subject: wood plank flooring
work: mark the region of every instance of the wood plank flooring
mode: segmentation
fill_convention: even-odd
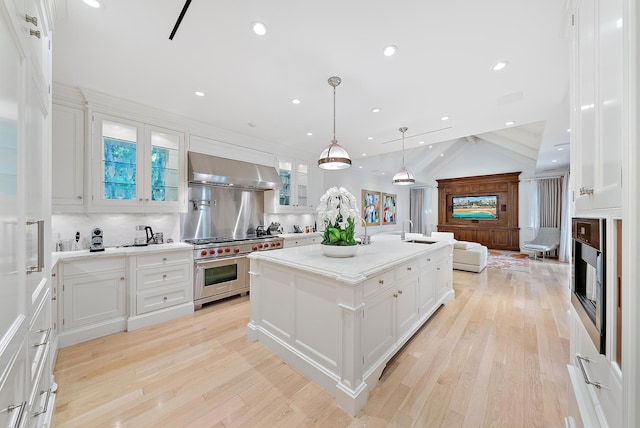
[[[562,427],[567,410],[567,364],[569,353],[568,329],[566,322],[569,299],[569,265],[547,260],[543,262],[531,261],[531,273],[486,268],[481,274],[454,271],[455,301],[441,308],[387,366],[378,385],[370,394],[366,407],[354,418],[337,407],[332,397],[268,351],[261,344],[248,341],[245,336],[249,307],[248,297],[233,298],[208,306],[189,316],[149,328],[116,334],[60,350],[55,370],[58,386],[54,426],[65,427]]]

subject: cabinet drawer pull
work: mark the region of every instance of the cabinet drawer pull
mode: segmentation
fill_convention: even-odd
[[[576,359],[579,365],[582,372],[585,383],[588,384],[592,385],[599,389],[603,389],[610,390],[610,388],[603,385],[598,382],[594,382],[589,379],[583,364],[583,361],[589,363],[594,362],[594,361],[588,358],[580,356],[581,355],[576,354]]]
[[[45,332],[46,331],[45,339],[40,343],[34,344],[33,346],[34,348],[47,345],[49,342],[49,338],[51,330],[51,328],[47,328],[49,329],[43,329],[36,331],[39,333]]]
[[[20,410],[16,419],[16,421],[12,428],[17,428],[21,426],[22,426],[22,420],[26,406],[27,402],[25,401],[21,403],[23,404],[17,405],[9,405],[7,408],[0,410],[0,414],[3,413],[9,413],[17,409],[21,409]]]
[[[37,37],[39,39],[41,38],[41,34],[39,30],[36,30],[30,29],[30,35],[33,36]]]
[[[44,407],[41,411],[35,412],[32,417],[36,417],[42,414],[46,414],[48,410],[48,405],[52,392],[50,387],[48,390],[44,391],[40,391],[41,395],[46,393],[48,395],[47,396]]]
[[[163,274],[163,279],[166,279],[167,277],[167,275],[165,274]]]
[[[121,282],[122,281],[125,280],[125,277],[120,277]]]
[[[382,280],[379,280],[379,284],[382,285],[384,284],[384,280],[380,279]]]
[[[398,294],[402,294],[404,292],[402,290],[398,290]]]
[[[163,299],[165,301],[169,300],[168,299],[168,297],[164,296]]]
[[[427,262],[430,262],[432,260],[429,258],[427,258]]]
[[[411,267],[407,267],[407,271],[411,271],[413,269]]]
[[[397,298],[398,296],[397,292],[396,294],[395,292],[393,295],[394,298]]]
[[[29,14],[25,14],[25,20],[27,23],[31,23],[32,25],[36,26],[38,25],[38,21],[37,17],[28,15]]]
[[[78,199],[80,200],[84,198],[81,196],[77,196],[77,200]]]
[[[167,261],[167,258],[165,257],[164,256],[163,261]]]

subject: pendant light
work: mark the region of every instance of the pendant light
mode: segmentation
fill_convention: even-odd
[[[406,127],[402,127],[398,129],[402,134],[402,166],[399,172],[395,174],[392,181],[394,185],[409,185],[415,183],[415,179],[413,175],[407,170],[405,166],[404,149],[404,135],[408,128]]]
[[[333,88],[333,139],[328,148],[323,151],[318,160],[318,167],[322,169],[331,170],[337,170],[349,168],[351,165],[351,160],[346,150],[339,145],[337,143],[335,136],[335,89],[341,82],[340,77],[329,77],[328,82]]]

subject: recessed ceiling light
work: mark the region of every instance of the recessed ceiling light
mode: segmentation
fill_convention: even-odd
[[[361,165],[360,164],[359,169],[362,169],[364,167]]]
[[[99,8],[102,6],[100,2],[97,0],[83,0],[84,3],[93,8]]]
[[[566,131],[569,133],[571,132],[571,129],[569,128],[568,127]]]
[[[444,153],[440,153],[440,157],[443,157],[444,155]]]
[[[565,149],[562,147],[558,147],[557,149],[558,151],[562,151]]]
[[[391,45],[384,47],[383,54],[388,57],[391,56],[393,56],[397,51],[397,46]]]
[[[380,112],[380,108],[372,108],[372,112],[375,113],[376,113]]]
[[[204,92],[198,91],[193,92],[196,93],[194,94],[200,97],[203,97],[205,95]]]
[[[430,150],[433,146],[434,145],[429,145],[428,147]]]
[[[442,122],[443,121],[445,121],[449,120],[449,117],[448,116],[445,116],[441,117]]]
[[[508,121],[510,122],[506,122],[505,125],[508,126],[514,125],[516,123],[513,121]]]
[[[362,153],[362,156],[365,157],[368,155],[366,153]]]
[[[255,123],[251,122],[249,122],[248,125],[249,127],[253,127],[252,128],[257,126]]]
[[[555,160],[550,161],[553,163],[556,163],[558,161],[554,159]]]
[[[307,136],[311,136],[314,134],[311,132],[307,132],[306,134]]]
[[[370,136],[366,138],[369,140],[373,140],[373,138],[374,137]]]
[[[301,103],[300,99],[295,98],[290,101],[294,104],[296,104],[296,105]]]
[[[265,24],[261,22],[254,22],[251,27],[254,33],[261,36],[265,35],[267,31],[267,28]]]
[[[381,175],[385,175],[384,171],[383,173],[382,171]]]
[[[419,144],[422,145],[426,142],[423,141],[420,141]]]
[[[503,69],[508,65],[508,61],[506,61],[502,60],[504,61],[499,61],[492,66],[492,70],[494,71],[498,71]]]

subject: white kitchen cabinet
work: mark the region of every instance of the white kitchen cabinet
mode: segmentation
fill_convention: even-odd
[[[302,160],[290,158],[279,158],[277,163],[278,165],[277,169],[282,180],[283,184],[283,188],[265,192],[265,211],[274,213],[291,212],[310,213],[315,211],[321,195],[321,178],[320,171],[314,166],[310,166],[310,163]]]
[[[573,198],[576,214],[583,214],[593,210],[622,208],[623,111],[628,85],[624,72],[623,51],[623,0],[578,0],[574,12],[573,63],[571,129],[571,167],[573,179]]]
[[[417,322],[419,314],[418,312],[419,292],[419,278],[418,271],[419,261],[417,260],[399,267],[396,271],[396,292],[394,296],[396,300],[396,315],[397,335],[399,339],[404,337],[413,325]]]
[[[91,180],[91,190],[90,211],[102,212],[106,211],[119,212],[179,212],[185,210],[186,181],[184,135],[181,133],[134,121],[94,112],[91,116],[92,125]]]
[[[570,353],[569,370],[573,393],[569,400],[575,400],[578,404],[578,409],[581,409],[580,416],[585,422],[585,426],[617,427],[622,425],[622,380],[621,373],[615,362],[607,355],[599,353],[593,343],[579,317],[571,305],[569,313],[570,343]],[[591,382],[603,385],[600,387],[587,383],[587,379]],[[580,376],[574,376],[580,372]]]
[[[85,208],[84,181],[85,177],[84,158],[85,128],[85,113],[83,109],[53,103],[52,126],[52,203],[54,212],[83,212]]]
[[[130,313],[128,320],[128,331],[171,319],[193,312],[193,268],[192,249],[182,249],[129,257],[129,270],[136,273],[130,277],[132,281],[130,287],[132,294]]]
[[[127,302],[126,260],[123,255],[113,257],[98,257],[80,260],[63,261],[59,269],[60,275],[58,289],[62,288],[60,297],[62,308],[59,315],[59,345],[63,347],[109,334],[126,330]]]
[[[44,248],[50,248],[50,196],[49,183],[50,169],[51,59],[50,40],[51,6],[47,0],[2,0],[0,4],[0,96],[2,107],[0,122],[0,239],[3,243],[0,254],[0,426],[33,427],[29,415],[33,402],[33,393],[42,380],[51,383],[52,371],[48,361],[48,333],[51,325],[50,312],[50,259]],[[48,409],[41,419],[46,422],[51,420],[52,410]]]
[[[299,234],[291,234],[279,235],[284,237],[283,248],[289,248],[293,247],[309,245],[318,244],[323,241],[322,235],[315,233],[304,234],[303,232]]]

